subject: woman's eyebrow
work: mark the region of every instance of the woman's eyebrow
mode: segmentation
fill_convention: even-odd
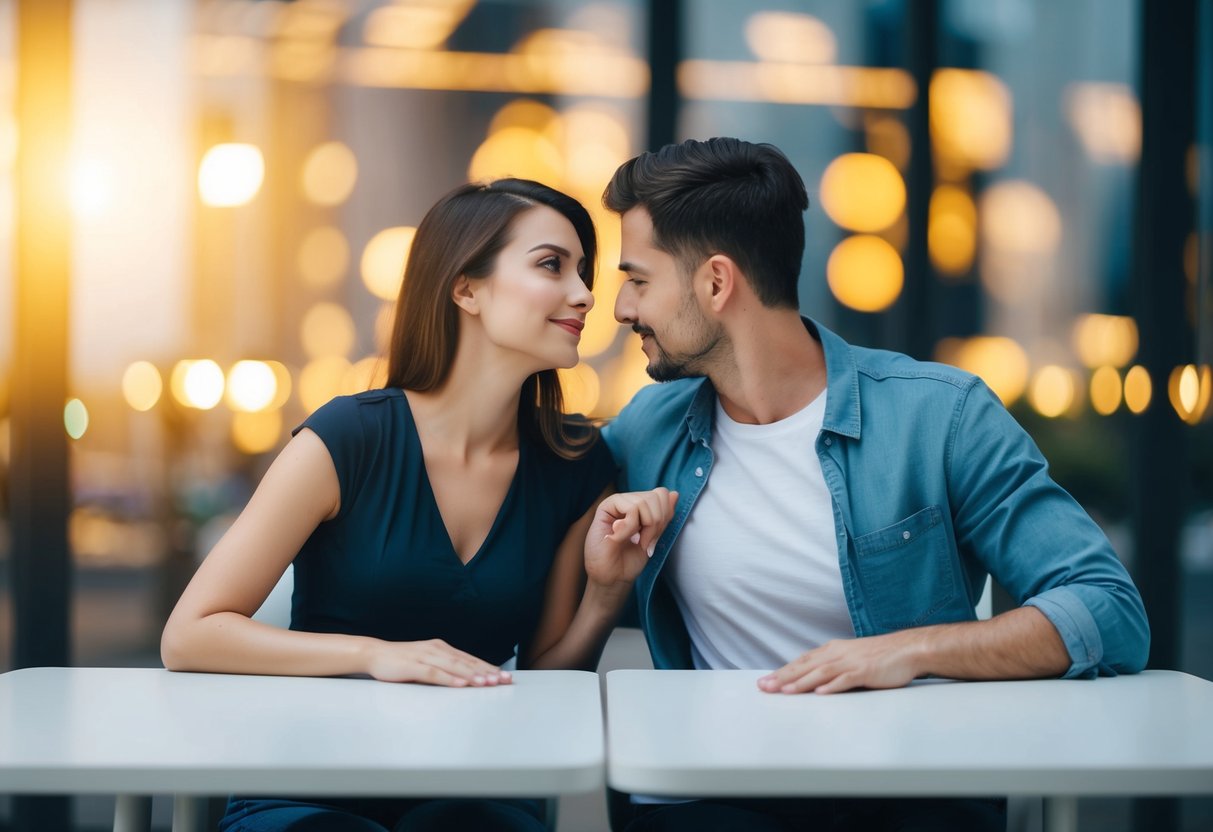
[[[567,249],[551,243],[541,243],[529,249],[527,253],[530,253],[540,249],[547,248],[565,257],[571,257],[570,253]]]

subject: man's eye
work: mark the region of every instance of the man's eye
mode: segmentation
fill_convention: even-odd
[[[629,283],[638,288],[646,284],[646,281],[632,277],[629,277],[628,280]]]

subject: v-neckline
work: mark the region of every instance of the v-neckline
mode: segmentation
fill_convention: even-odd
[[[525,443],[519,434],[518,457],[515,469],[504,497],[497,510],[487,533],[469,558],[465,561],[455,546],[446,519],[443,515],[433,488],[425,458],[425,453],[413,411],[403,388],[398,388],[410,423],[411,443],[419,454],[422,481],[428,496],[429,505],[442,529],[447,551],[462,568],[468,568],[477,562],[503,522],[507,510],[515,495],[523,466],[525,454]]]

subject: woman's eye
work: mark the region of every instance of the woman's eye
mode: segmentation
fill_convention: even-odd
[[[560,259],[557,257],[551,257],[540,261],[539,265],[544,268],[554,273],[560,274]]]

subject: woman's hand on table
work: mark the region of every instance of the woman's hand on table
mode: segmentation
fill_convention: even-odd
[[[402,642],[377,641],[369,647],[367,673],[379,681],[398,682],[409,682],[452,687],[485,687],[512,683],[511,673],[455,648],[438,638],[426,641]]]

